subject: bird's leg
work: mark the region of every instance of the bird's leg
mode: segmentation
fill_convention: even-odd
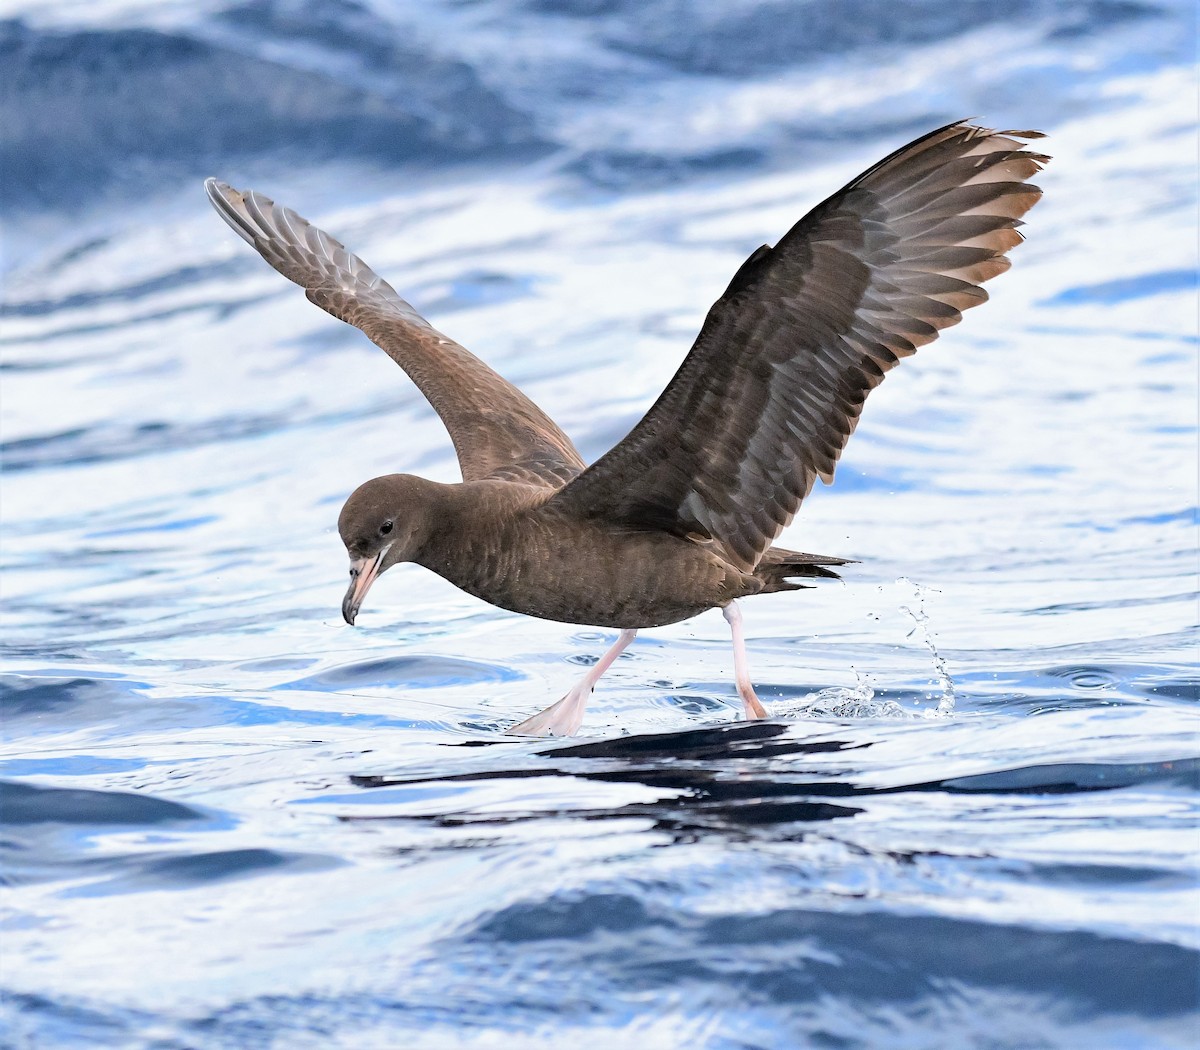
[[[560,700],[544,710],[508,730],[508,734],[534,736],[569,736],[574,734],[581,724],[586,704],[599,679],[636,636],[636,629],[622,630],[614,645],[592,666],[584,677]]]
[[[754,691],[749,675],[743,630],[742,616],[736,602],[732,601],[723,610],[723,614],[731,629],[734,654],[735,676],[738,692],[744,704],[747,719],[766,719],[767,712]]]

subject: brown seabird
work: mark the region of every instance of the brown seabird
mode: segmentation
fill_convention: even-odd
[[[617,641],[563,699],[509,731],[529,735],[574,734],[596,682],[642,628],[669,624],[719,606],[731,626],[737,688],[749,719],[767,716],[750,683],[737,598],[803,588],[795,579],[830,577],[847,561],[772,547],[819,477],[828,484],[868,394],[892,367],[988,297],[979,286],[1010,266],[1004,254],[1023,239],[1016,226],[1041,195],[1029,180],[1048,158],[1022,147],[1037,131],[992,131],[961,120],[929,133],[888,156],[808,213],[774,245],[753,251],[709,312],[693,347],[658,400],[625,438],[589,467],[557,425],[512,384],[433,327],[360,259],[306,220],[262,195],[208,179],[206,193],[223,219],[316,305],[363,331],[410,376],[448,427],[464,481],[448,485],[401,473],[369,480],[349,495],[337,522],[350,558],[350,584],[341,610],[351,625],[373,580],[395,563],[417,562],[477,597],[504,609],[563,622],[620,629]]]

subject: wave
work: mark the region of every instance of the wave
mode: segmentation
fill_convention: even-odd
[[[1046,124],[1077,104],[1063,84],[1089,74],[1099,81],[1116,69],[1190,62],[1178,3],[1028,0],[1013,4],[917,2],[898,7],[883,0],[810,0],[806,3],[682,4],[675,0],[515,0],[478,11],[473,4],[378,10],[354,0],[252,0],[183,22],[42,25],[36,12],[0,22],[0,55],[8,80],[0,99],[2,210],[65,210],[136,197],[171,183],[219,171],[229,177],[349,162],[384,168],[442,166],[461,162],[520,163],[558,151],[567,176],[604,191],[654,187],[730,169],[806,160],[813,146],[864,138],[864,128],[887,134],[969,114],[950,111],[937,86],[940,77],[968,67],[981,113],[1026,113],[1032,123]],[[1096,68],[1086,75],[1071,65],[1069,51],[1086,35]]]

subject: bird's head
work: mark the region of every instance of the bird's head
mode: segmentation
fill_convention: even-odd
[[[350,559],[350,584],[342,604],[343,618],[352,625],[366,594],[377,577],[392,565],[413,560],[429,534],[427,509],[421,490],[426,483],[414,476],[398,474],[372,479],[357,488],[346,501],[339,515],[338,528]]]

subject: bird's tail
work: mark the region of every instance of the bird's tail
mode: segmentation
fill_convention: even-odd
[[[841,579],[840,575],[830,567],[851,564],[851,560],[792,551],[772,546],[766,552],[755,569],[755,575],[764,585],[763,593],[803,589],[811,585],[792,582],[794,578],[816,578]]]

